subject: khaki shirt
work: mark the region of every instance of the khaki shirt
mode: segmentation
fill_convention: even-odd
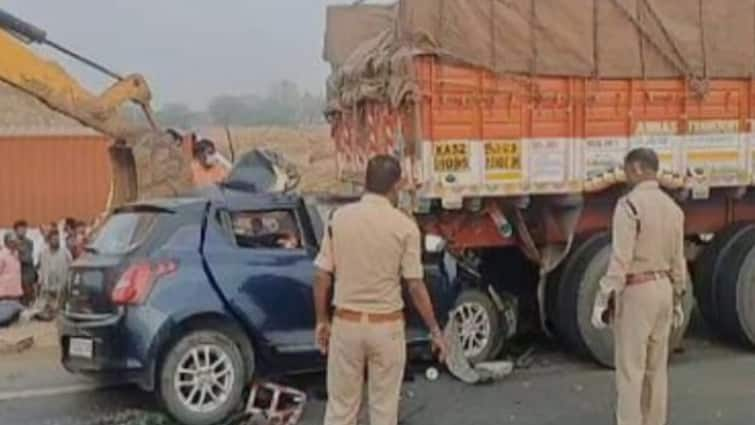
[[[676,294],[681,295],[685,292],[686,262],[684,255],[684,214],[678,205],[661,189],[656,181],[647,181],[637,185],[631,192],[619,200],[614,212],[612,228],[612,253],[607,273],[601,284],[604,293],[624,290],[627,275],[648,272],[668,272]]]
[[[360,201],[338,209],[333,216],[331,224],[333,238],[326,232],[319,254],[314,263],[321,270],[335,274],[334,295],[333,303],[335,307],[368,313],[389,313],[402,310],[404,306],[401,287],[401,279],[423,279],[421,256],[420,233],[417,226],[410,218],[394,207],[382,196],[367,194]]]

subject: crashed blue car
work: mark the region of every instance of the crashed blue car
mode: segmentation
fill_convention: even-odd
[[[154,393],[169,412],[182,423],[193,425],[215,424],[236,410],[252,377],[275,377],[325,369],[325,361],[314,346],[313,263],[323,232],[323,217],[328,208],[300,196],[254,191],[253,185],[225,184],[204,193],[170,199],[141,202],[119,208],[107,220],[81,259],[74,264],[58,323],[63,365],[71,372],[105,378],[113,376],[133,382]],[[444,318],[460,292],[448,257],[442,252],[427,252],[425,258],[427,281],[439,317]],[[427,334],[415,312],[408,312],[409,347],[427,348]]]

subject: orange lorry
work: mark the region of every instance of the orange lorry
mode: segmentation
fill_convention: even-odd
[[[367,159],[375,154],[394,153],[402,159],[409,184],[405,198],[425,232],[440,235],[454,252],[476,265],[487,287],[465,289],[458,302],[477,312],[466,325],[477,328],[480,341],[465,354],[483,360],[498,354],[515,327],[521,332],[529,321],[563,342],[568,349],[608,367],[613,363],[612,334],[590,326],[591,306],[610,253],[610,222],[614,204],[624,190],[621,163],[628,149],[640,146],[653,147],[661,159],[660,181],[686,211],[687,249],[691,275],[687,310],[692,310],[693,296],[704,319],[726,339],[755,348],[755,196],[753,192],[755,132],[755,9],[736,0],[721,0],[713,6],[697,0],[634,1],[552,0],[547,7],[531,0],[495,1],[463,0],[404,0],[392,5],[335,6],[328,8],[325,57],[334,70],[328,82],[328,116],[337,150],[339,177],[360,184]],[[678,345],[684,331],[672,336]]]

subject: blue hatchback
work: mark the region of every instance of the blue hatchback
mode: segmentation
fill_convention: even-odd
[[[322,233],[322,209],[297,196],[242,191],[219,187],[209,196],[187,197],[138,203],[118,209],[102,227],[84,256],[74,264],[59,323],[64,365],[69,371],[101,377],[113,376],[137,383],[146,390],[153,391],[172,415],[187,425],[217,424],[240,404],[243,390],[253,377],[288,375],[324,369],[324,359],[314,346],[313,263]],[[446,267],[450,263],[443,253],[427,254],[425,260],[428,285],[439,317],[444,318],[460,291]],[[427,348],[427,335],[415,313],[408,313],[410,347]]]

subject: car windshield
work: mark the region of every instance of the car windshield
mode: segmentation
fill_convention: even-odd
[[[94,240],[88,247],[92,251],[105,254],[122,254],[130,251],[139,246],[146,239],[155,223],[159,214],[154,212],[124,212],[112,215],[98,232]]]

